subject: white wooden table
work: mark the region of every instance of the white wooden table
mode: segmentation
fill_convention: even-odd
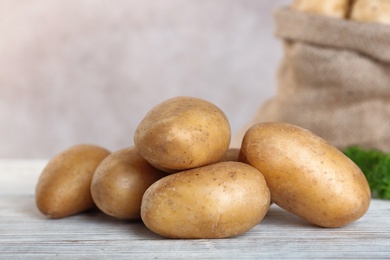
[[[228,239],[173,240],[161,237],[151,232],[140,222],[132,222],[117,220],[96,211],[58,220],[49,220],[39,213],[35,206],[34,189],[38,177],[47,161],[0,160],[0,259],[191,259],[284,259],[288,258],[305,259],[335,259],[339,258],[350,259],[390,259],[390,201],[373,200],[368,213],[362,218],[354,223],[342,228],[330,229],[314,227],[278,207],[273,205],[265,219],[253,229],[241,236]]]

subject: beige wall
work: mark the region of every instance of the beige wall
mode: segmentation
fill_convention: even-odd
[[[274,37],[272,11],[290,2],[286,0],[270,1],[248,0],[119,0],[115,1],[95,0],[39,0],[29,1],[1,0],[0,5],[0,158],[47,158],[76,143],[95,143],[113,151],[133,144],[133,136],[136,126],[150,108],[165,99],[179,95],[188,95],[203,98],[217,104],[229,116],[234,136],[250,121],[261,104],[275,92],[275,74],[281,55],[280,41]]]

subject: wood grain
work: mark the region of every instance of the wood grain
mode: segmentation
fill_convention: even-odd
[[[35,206],[34,189],[38,177],[47,161],[0,160],[0,259],[139,259],[295,259],[325,259],[329,258],[360,259],[390,259],[390,201],[373,200],[369,211],[363,218],[343,228],[329,229],[312,226],[273,204],[265,219],[253,229],[241,236],[228,239],[200,240],[180,240],[163,238],[151,232],[140,222],[132,222],[117,220],[97,211],[92,211],[60,220],[49,220],[39,213]]]

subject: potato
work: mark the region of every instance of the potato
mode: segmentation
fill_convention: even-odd
[[[160,179],[148,188],[143,197],[141,207],[141,216],[143,221],[148,228],[161,236],[173,238],[223,238],[237,236],[249,230],[259,223],[265,217],[270,205],[270,193],[262,174],[252,166],[238,162],[220,162],[214,164],[172,174]]]
[[[390,25],[390,0],[356,0],[352,8],[350,19],[353,20],[367,22],[374,22]]]
[[[146,160],[141,157],[135,147],[128,147],[114,152],[105,158],[99,165],[96,170],[91,183],[91,191],[92,197],[95,203],[100,210],[109,215],[121,219],[140,219],[140,207],[143,194],[148,187],[156,181],[166,175],[166,174],[150,165]]]
[[[240,160],[257,168],[264,176],[271,193],[272,201],[281,207],[316,225],[324,227],[340,227],[348,224],[362,217],[368,211],[371,196],[367,180],[356,164],[336,148],[321,138],[309,131],[296,126],[284,123],[258,123],[249,128],[244,137],[240,153]]]
[[[239,161],[239,157],[240,149],[238,148],[229,148],[222,159],[220,160],[223,161]]]
[[[134,142],[140,154],[150,163],[157,168],[171,173],[192,168],[198,167],[217,162],[223,157],[229,147],[231,135],[230,125],[226,116],[218,107],[207,101],[198,98],[181,96],[169,99],[157,105],[151,109],[137,127],[134,138]]]
[[[350,0],[312,0],[294,0],[291,5],[292,9],[305,12],[319,14],[330,17],[337,18],[346,18],[348,14],[350,6]]]
[[[48,217],[53,219],[67,217],[94,207],[95,206],[90,191],[90,187],[93,174],[98,165],[104,158],[111,153],[107,150],[98,146],[86,144],[79,144],[71,147],[60,153],[51,159],[43,170],[38,180],[35,193],[36,203],[37,207],[41,213]]]

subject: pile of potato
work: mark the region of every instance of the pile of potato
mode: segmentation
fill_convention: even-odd
[[[347,19],[358,21],[369,22],[375,22],[385,24],[390,24],[390,0],[319,0],[294,0],[291,5],[292,8],[296,10],[311,13],[321,14],[327,16],[336,18]]]
[[[368,209],[371,197],[368,183],[360,169],[344,154],[321,138],[304,129],[286,123],[258,123],[248,129],[243,139],[240,149],[229,148],[231,136],[230,124],[225,114],[214,104],[198,98],[180,96],[165,101],[151,109],[138,126],[134,138],[135,145],[112,153],[98,146],[81,144],[71,147],[51,159],[41,174],[36,187],[36,205],[43,214],[50,218],[63,218],[97,206],[103,212],[119,219],[142,219],[145,226],[161,236],[173,238],[225,238],[243,234],[261,222],[267,213],[272,202],[313,224],[323,227],[342,227],[362,217]]]

